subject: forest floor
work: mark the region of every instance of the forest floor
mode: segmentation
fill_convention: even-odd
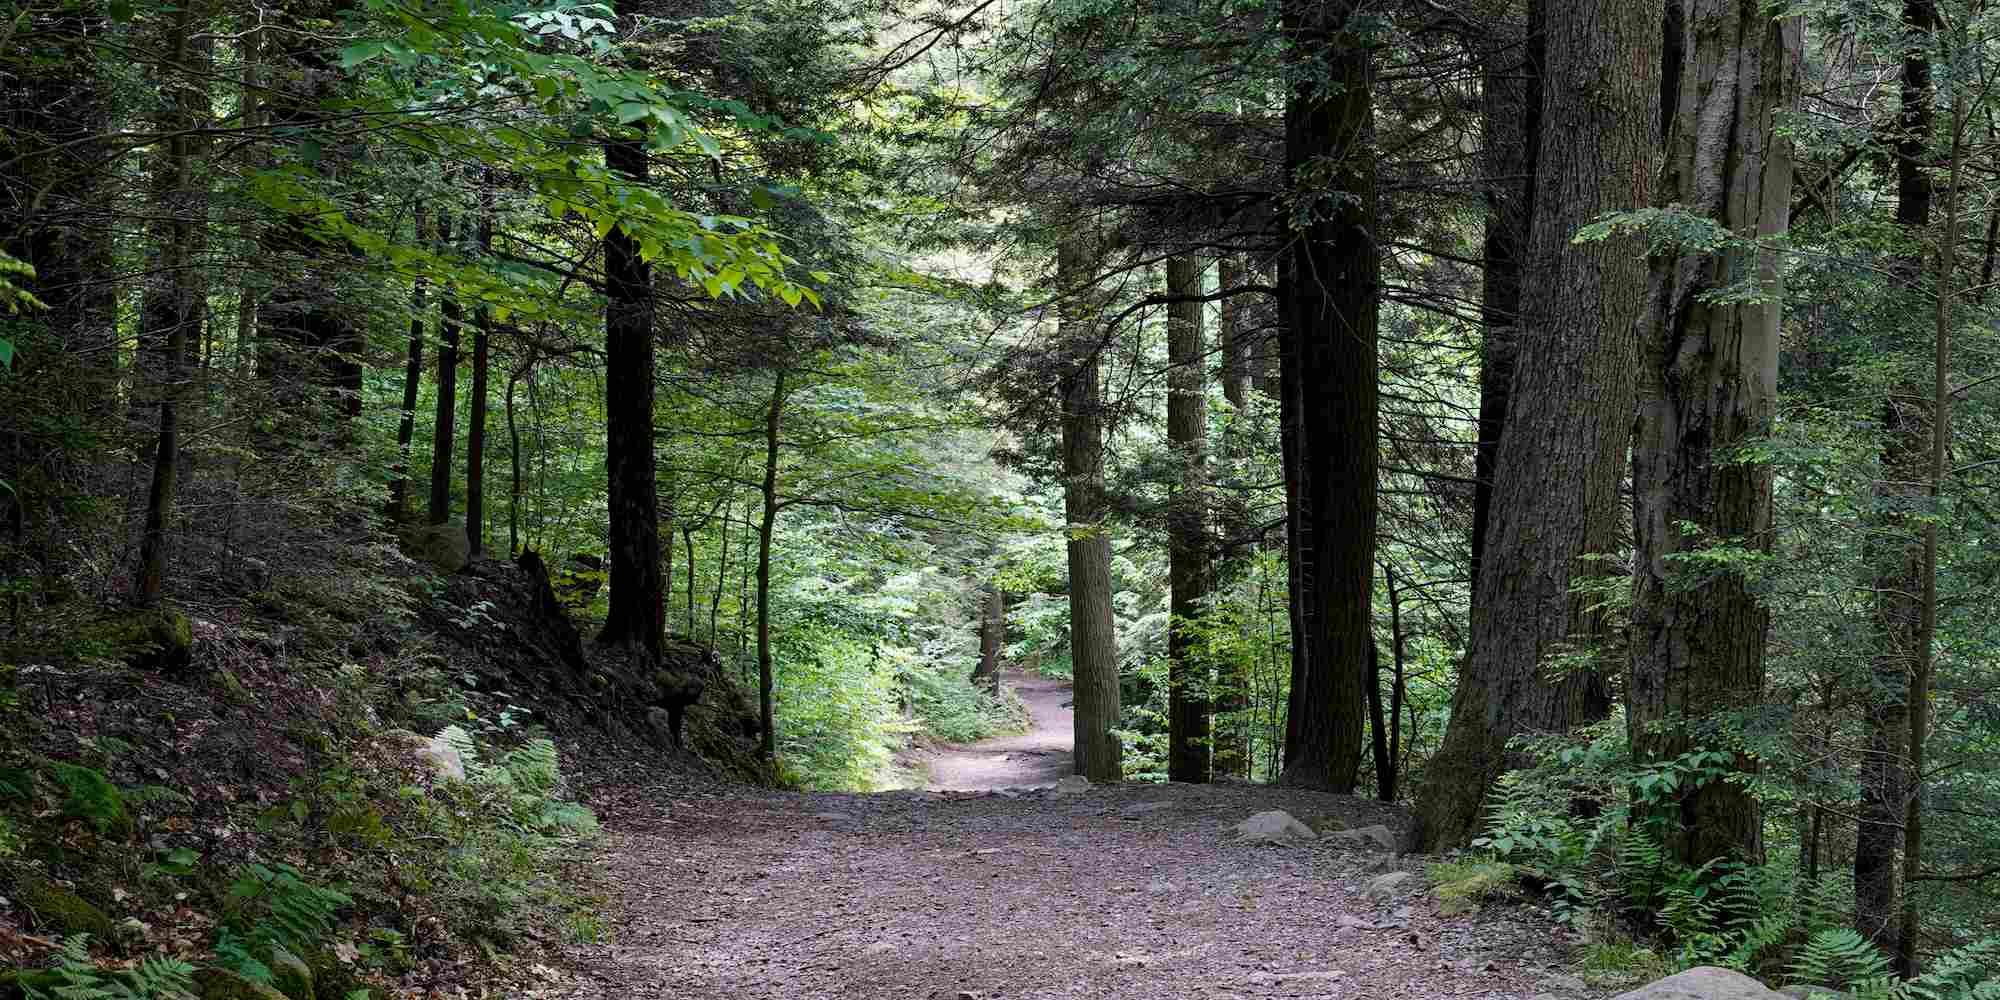
[[[1402,812],[1369,800],[1250,784],[1152,785],[1137,783],[1072,790],[1015,788],[839,794],[660,785],[640,794],[628,784],[600,807],[608,832],[593,871],[610,919],[605,941],[573,952],[579,974],[558,991],[565,997],[1012,1000],[1016,998],[1472,998],[1558,1000],[1603,994],[1564,972],[1565,934],[1532,911],[1509,905],[1466,917],[1443,917],[1426,892],[1422,858],[1361,850],[1326,838],[1283,847],[1242,843],[1231,827],[1257,811],[1281,808],[1319,829],[1403,823]],[[935,774],[941,784],[1052,780],[1066,773],[1067,726],[1063,687],[1028,681],[1022,693],[1038,716],[1029,734],[946,752]],[[1412,871],[1393,891],[1379,891],[1383,874]]]

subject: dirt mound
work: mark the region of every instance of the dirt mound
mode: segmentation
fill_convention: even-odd
[[[533,707],[534,718],[562,735],[593,727],[668,752],[691,751],[727,778],[767,786],[775,777],[756,755],[757,715],[710,647],[669,637],[658,660],[632,647],[607,647],[585,640],[553,591],[545,564],[531,551],[516,562],[479,559],[448,579],[447,588],[426,612],[427,624],[471,655],[453,658],[470,674],[463,679],[482,692],[502,693]],[[686,722],[677,742],[670,719],[684,709]]]

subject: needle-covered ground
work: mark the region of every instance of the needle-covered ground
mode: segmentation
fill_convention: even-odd
[[[1255,812],[1280,808],[1320,830],[1403,824],[1403,813],[1364,799],[1232,783],[1207,786],[1130,784],[1110,787],[824,794],[662,788],[652,797],[602,804],[608,831],[599,870],[614,926],[606,941],[578,956],[584,977],[570,984],[570,996],[693,998],[1164,998],[1418,998],[1580,996],[1593,992],[1560,971],[1563,948],[1553,927],[1517,910],[1500,917],[1444,918],[1423,890],[1422,861],[1325,838],[1281,846],[1240,842],[1232,827]],[[1038,741],[1067,724],[1042,716],[1029,735],[946,752],[932,773],[948,786],[1053,781],[1068,770],[1067,754]],[[1031,712],[1060,709],[1064,688],[1024,684]]]

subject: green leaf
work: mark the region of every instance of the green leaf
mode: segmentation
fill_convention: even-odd
[[[11,363],[15,354],[15,348],[11,341],[0,337],[0,369],[11,371]]]

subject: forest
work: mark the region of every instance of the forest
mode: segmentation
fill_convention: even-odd
[[[1421,884],[1422,920],[1532,913],[1586,975],[1562,1000],[1708,966],[1865,1000],[2000,1000],[2000,367],[2000,11],[1979,0],[443,0],[17,0],[0,15],[0,971],[0,997],[629,996],[524,981],[652,932],[630,893],[656,874],[696,899],[694,868],[629,858],[631,829],[693,858],[725,823],[927,824],[950,843],[1058,836],[1078,808],[1142,824],[1284,801],[1327,841],[1383,821]],[[1050,724],[1024,683],[1062,691],[1073,782],[960,800],[925,761]],[[659,996],[811,996],[714,967]],[[1040,996],[905,982],[906,959],[879,995]],[[1121,840],[1099,882],[1150,856]],[[1158,996],[1233,995],[1186,979]]]

